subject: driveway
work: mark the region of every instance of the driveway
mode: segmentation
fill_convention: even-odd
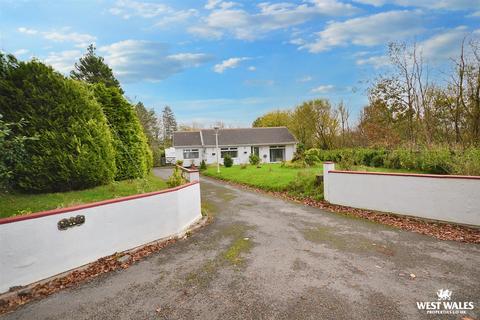
[[[424,319],[460,319],[460,316],[441,315],[429,316],[417,310],[416,301],[437,301],[436,291],[442,288],[453,291],[451,301],[474,301],[476,310],[468,315],[476,319],[480,309],[480,247],[476,245],[437,240],[433,238],[354,218],[346,217],[233,187],[217,181],[203,179],[201,185],[203,202],[215,216],[214,222],[186,239],[170,246],[125,270],[107,274],[75,288],[62,291],[47,298],[27,305],[0,319]]]

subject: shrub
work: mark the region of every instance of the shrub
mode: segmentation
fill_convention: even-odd
[[[465,175],[475,175],[480,176],[480,148],[469,148],[462,153],[458,154],[456,158],[452,163],[451,167],[452,169],[452,173],[456,174]]]
[[[37,61],[18,62],[12,57],[6,58],[0,54],[0,108],[7,122],[18,122],[24,118],[26,125],[15,129],[15,134],[20,136],[37,137],[37,139],[25,142],[25,157],[13,167],[12,186],[20,190],[37,192],[62,191],[86,188],[111,182],[115,174],[115,156],[112,137],[100,105],[96,101],[91,91],[82,83],[66,78],[49,67]]]
[[[137,115],[134,108],[122,95],[118,88],[114,87],[107,87],[103,84],[95,84],[94,90],[97,101],[100,103],[105,114],[113,136],[114,142],[117,169],[115,179],[121,180],[145,177],[149,173],[153,163],[152,153],[148,145],[146,137],[143,131]]]
[[[200,166],[200,170],[202,171],[207,169],[207,166],[205,160],[202,160]]]
[[[425,149],[421,151],[419,158],[419,169],[430,173],[441,174],[446,174],[451,173],[453,169],[452,166],[454,161],[452,152],[446,148],[437,148],[433,149]]]
[[[24,144],[29,138],[22,136],[14,135],[13,130],[14,127],[20,127],[24,125],[23,121],[18,123],[5,123],[2,119],[3,117],[0,113],[0,150],[3,152],[0,152],[0,191],[3,189],[8,189],[15,165],[21,163],[22,159],[26,156]]]
[[[307,150],[304,155],[305,155],[304,159],[306,164],[309,166],[313,166],[323,160],[321,159],[319,159],[319,153],[320,151],[321,150],[312,148],[312,149]]]
[[[176,163],[176,165],[181,166],[183,166],[183,160],[177,160]]]
[[[241,169],[246,169],[247,168],[247,164],[242,163],[240,166]]]
[[[297,175],[295,179],[291,182],[289,184],[287,188],[288,193],[294,196],[303,198],[306,197],[311,198],[317,200],[323,200],[323,184],[317,185],[315,180],[316,180],[315,174],[300,171]]]
[[[249,155],[249,161],[251,165],[258,165],[260,162],[260,157],[257,155],[253,153]]]
[[[231,167],[233,165],[233,161],[232,157],[228,154],[227,153],[224,157],[223,163],[225,167]]]
[[[182,185],[186,183],[186,179],[183,176],[181,168],[175,167],[172,174],[167,181],[167,185],[171,188],[176,187]]]

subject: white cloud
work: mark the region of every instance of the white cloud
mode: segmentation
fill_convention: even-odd
[[[472,13],[469,15],[467,16],[470,17],[480,17],[480,10],[476,11]]]
[[[82,53],[80,50],[69,50],[65,51],[57,52],[52,52],[48,54],[47,58],[43,59],[45,63],[51,66],[58,71],[65,74],[69,73],[73,68],[75,62],[81,57]]]
[[[221,63],[215,65],[213,69],[215,73],[222,73],[227,69],[235,68],[243,61],[251,59],[247,57],[234,57],[222,61]]]
[[[25,27],[19,27],[17,30],[22,33],[28,34],[30,35],[34,35],[38,33],[38,31],[34,29],[30,29]]]
[[[217,39],[223,35],[228,34],[238,39],[251,40],[261,37],[267,33],[276,30],[288,28],[301,24],[320,16],[327,16],[350,15],[357,12],[359,10],[350,4],[337,1],[338,0],[310,0],[300,4],[283,2],[279,3],[273,3],[263,2],[258,4],[255,13],[248,12],[232,2],[216,1],[209,1],[205,7],[212,10],[207,16],[200,20],[202,24],[189,28],[189,32],[204,37],[212,38],[213,34]]]
[[[139,81],[143,80],[152,81],[157,81],[161,80],[190,68],[197,67],[206,62],[212,60],[209,55],[202,53],[170,53],[168,45],[163,43],[147,41],[133,40],[124,40],[98,49],[104,56],[106,61],[112,68],[116,76],[125,81]]]
[[[298,79],[297,78],[297,82],[299,82],[304,83],[309,82],[313,80],[313,77],[309,75],[305,76],[304,76]]]
[[[254,66],[250,66],[249,65],[248,70],[253,72],[256,71],[256,67]]]
[[[18,56],[19,55],[23,55],[29,52],[29,50],[27,49],[18,49],[20,50],[16,50],[14,53],[14,55]]]
[[[426,63],[435,63],[447,61],[449,59],[458,56],[462,41],[468,37],[470,33],[475,37],[475,31],[471,32],[464,25],[453,29],[442,30],[438,33],[422,41],[417,43],[417,51],[422,57]],[[391,64],[389,57],[385,55],[378,55],[368,56],[368,54],[362,54],[360,58],[355,62],[359,65],[371,65],[376,69],[385,67]]]
[[[380,13],[368,16],[350,19],[343,22],[330,22],[324,30],[317,33],[317,39],[313,42],[305,45],[301,48],[306,48],[311,52],[316,53],[328,50],[334,47],[341,46],[345,46],[350,44],[364,46],[372,46],[412,37],[424,31],[422,27],[422,14],[418,11],[406,11],[392,11]]]
[[[85,47],[89,44],[95,42],[96,37],[92,35],[84,33],[70,32],[68,28],[63,28],[59,30],[49,31],[41,31],[27,28],[23,27],[16,29],[22,33],[30,35],[34,35],[39,34],[45,39],[50,41],[59,42],[70,42],[75,43],[77,47]]]
[[[430,9],[449,10],[460,10],[477,9],[480,5],[480,0],[354,0],[355,2],[365,4],[371,5],[379,7],[388,4],[393,4],[398,6],[409,7],[413,7]]]
[[[119,16],[125,19],[129,19],[133,17],[137,17],[149,19],[157,18],[155,25],[157,27],[168,27],[186,21],[190,18],[197,15],[198,11],[195,9],[177,10],[167,5],[161,3],[147,2],[143,2],[131,0],[118,0],[109,11],[111,14]]]
[[[325,94],[330,92],[334,90],[335,87],[334,86],[329,84],[330,85],[321,85],[317,87],[312,89],[311,92],[314,93],[321,94]]]

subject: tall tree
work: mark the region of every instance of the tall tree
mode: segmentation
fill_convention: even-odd
[[[148,144],[153,154],[153,162],[154,166],[160,166],[161,162],[162,148],[160,138],[160,126],[157,115],[153,109],[146,109],[142,102],[138,102],[135,106],[135,110],[141,125],[144,133],[147,138]]]
[[[162,113],[163,135],[164,145],[167,147],[172,145],[173,133],[178,130],[177,129],[177,124],[175,116],[172,110],[169,106],[165,106]]]
[[[79,59],[79,61],[75,63],[74,70],[71,71],[70,76],[74,79],[83,81],[94,84],[97,83],[103,83],[107,87],[115,87],[120,90],[122,94],[124,93],[122,89],[118,80],[114,77],[112,69],[104,62],[104,58],[96,54],[96,49],[94,45],[90,44],[85,55]]]
[[[291,112],[287,110],[276,110],[267,113],[257,118],[252,124],[253,127],[274,127],[289,126],[291,118]]]

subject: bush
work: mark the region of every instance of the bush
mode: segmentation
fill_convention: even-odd
[[[469,148],[462,153],[457,155],[456,159],[452,163],[451,167],[452,173],[462,175],[475,175],[480,176],[480,148]]]
[[[181,166],[183,166],[183,160],[177,160],[176,163],[176,165]]]
[[[252,165],[258,165],[260,162],[260,157],[257,155],[253,153],[251,155],[250,153],[249,159],[249,163]]]
[[[323,184],[317,185],[315,179],[316,181],[316,177],[314,174],[305,172],[298,172],[297,176],[293,181],[289,183],[288,188],[287,186],[288,193],[294,196],[302,198],[311,198],[317,200],[323,200]]]
[[[319,158],[320,149],[315,149],[314,148],[307,150],[304,154],[304,159],[305,163],[309,166],[313,166],[323,160]]]
[[[202,160],[200,166],[200,170],[202,171],[207,169],[207,166],[205,160]]]
[[[232,157],[228,154],[227,153],[224,157],[223,163],[225,167],[231,167],[233,165],[233,161]]]
[[[143,131],[137,115],[134,108],[122,95],[118,88],[114,87],[107,87],[103,84],[95,84],[94,90],[97,101],[100,103],[105,114],[113,136],[114,142],[117,169],[115,179],[120,180],[139,178],[143,178],[149,173],[153,163],[152,153],[148,145],[146,137]]]
[[[21,163],[22,159],[26,156],[24,144],[29,138],[23,136],[13,135],[13,128],[23,126],[24,122],[16,123],[5,123],[2,119],[3,117],[0,113],[0,150],[3,152],[0,152],[0,191],[7,189],[10,185],[10,180],[13,174],[13,168],[19,163]]]
[[[450,174],[453,170],[452,166],[454,161],[454,154],[449,150],[445,148],[436,148],[434,149],[425,149],[420,152],[419,161],[419,169],[430,173],[439,174]]]
[[[242,163],[240,166],[240,169],[246,169],[247,168],[247,164]]]
[[[115,174],[115,154],[112,137],[100,105],[96,101],[91,91],[82,83],[66,78],[49,67],[37,61],[18,62],[12,57],[6,58],[0,54],[0,106],[6,122],[18,122],[24,119],[27,125],[15,128],[14,134],[19,136],[36,137],[38,139],[25,142],[25,157],[13,166],[12,186],[20,190],[37,192],[60,191],[87,188],[111,182]]]
[[[186,183],[186,179],[183,176],[181,168],[175,167],[172,174],[167,181],[167,185],[171,188],[176,187],[182,185]]]

